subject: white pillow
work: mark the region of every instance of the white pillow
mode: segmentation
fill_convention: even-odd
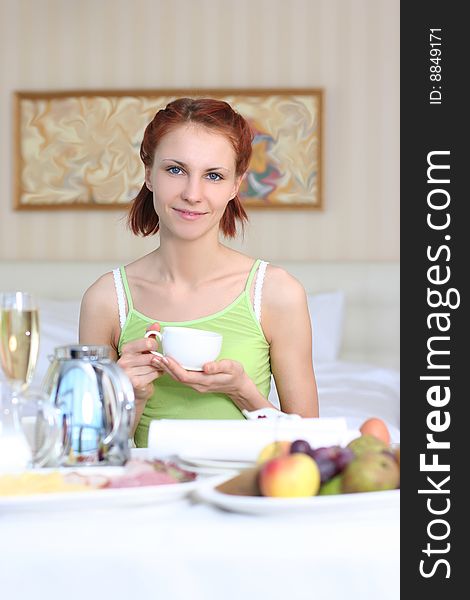
[[[344,293],[340,291],[336,292],[313,294],[307,296],[309,312],[312,324],[313,344],[313,360],[314,364],[320,361],[337,361],[341,345],[343,331],[344,309]]]
[[[38,300],[39,310],[40,334],[40,347],[38,360],[32,384],[39,387],[46,373],[50,363],[49,357],[54,355],[54,351],[56,347],[78,343],[78,328],[80,304],[80,300],[52,300],[41,298]]]
[[[308,307],[312,324],[312,355],[314,367],[320,362],[328,362],[337,360],[342,340],[344,312],[344,293],[340,291],[335,292],[313,294],[307,295]],[[268,399],[275,407],[280,408],[279,398],[273,377],[271,377],[271,386]]]

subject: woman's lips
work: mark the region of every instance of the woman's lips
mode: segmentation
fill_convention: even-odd
[[[177,212],[179,216],[186,220],[196,220],[199,218],[203,217],[207,213],[174,208],[175,212]]]

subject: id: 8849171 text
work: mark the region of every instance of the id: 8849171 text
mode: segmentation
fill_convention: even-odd
[[[429,44],[430,48],[429,53],[430,62],[429,71],[429,79],[432,85],[432,89],[429,95],[429,103],[435,105],[441,104],[442,100],[442,69],[440,63],[442,59],[442,51],[441,28],[437,29],[429,29]]]

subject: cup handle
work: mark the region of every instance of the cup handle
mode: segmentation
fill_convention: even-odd
[[[151,336],[155,336],[161,344],[162,342],[162,333],[156,330],[150,330],[145,333],[145,338],[147,338]],[[164,356],[163,354],[156,351],[154,351],[150,350],[150,353],[161,358],[165,357]]]

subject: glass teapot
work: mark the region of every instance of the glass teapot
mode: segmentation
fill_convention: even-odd
[[[135,414],[134,393],[130,381],[122,369],[109,358],[110,347],[103,345],[69,345],[56,348],[43,383],[43,390],[58,411],[61,428],[62,439],[59,451],[48,464],[74,465],[75,463],[122,465],[128,460],[130,453],[129,435]]]

